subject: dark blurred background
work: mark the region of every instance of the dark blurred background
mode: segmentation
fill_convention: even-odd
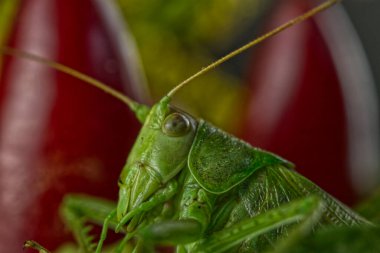
[[[357,32],[360,38],[369,61],[371,66],[371,70],[378,88],[380,87],[380,34],[379,30],[380,18],[380,1],[372,0],[346,0],[342,2]]]

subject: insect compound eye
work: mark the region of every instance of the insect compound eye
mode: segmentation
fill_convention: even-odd
[[[165,118],[165,119],[162,126],[162,130],[166,135],[174,137],[177,137],[185,135],[190,129],[190,122],[188,118],[182,114],[178,113],[173,113],[169,115]]]

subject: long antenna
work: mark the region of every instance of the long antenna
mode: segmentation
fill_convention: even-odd
[[[207,66],[202,68],[200,71],[186,79],[171,90],[166,96],[171,97],[179,90],[194,79],[203,74],[209,71],[233,57],[241,53],[249,48],[254,46],[271,37],[290,27],[295,25],[307,19],[324,10],[329,8],[342,0],[329,0],[312,9],[304,14],[293,19],[265,34],[256,39],[255,39],[218,60]]]
[[[136,112],[141,106],[141,105],[127,96],[122,93],[95,79],[74,69],[60,63],[55,62],[39,56],[29,53],[15,49],[6,47],[0,47],[0,52],[4,54],[14,56],[16,57],[29,59],[39,63],[47,65],[52,68],[77,78],[91,85],[92,85],[116,98],[127,105],[132,111]]]

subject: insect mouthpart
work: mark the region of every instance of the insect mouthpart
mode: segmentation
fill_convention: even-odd
[[[162,186],[162,182],[155,171],[149,166],[145,164],[141,163],[135,163],[130,167],[129,172],[124,182],[122,178],[120,178],[119,183],[119,199],[117,209],[117,217],[119,221],[129,212],[134,209],[144,201],[146,200],[155,192]]]
[[[156,207],[163,206],[163,204],[174,196],[177,191],[178,185],[176,180],[172,180],[163,187],[159,188],[154,188],[156,189],[150,197],[146,197],[149,195],[139,194],[137,195],[141,198],[137,201],[140,201],[139,204],[135,204],[139,202],[134,202],[134,205],[130,205],[131,202],[130,195],[134,193],[134,187],[131,192],[131,188],[127,189],[123,186],[120,190],[119,200],[117,210],[117,216],[119,223],[116,227],[116,232],[118,232],[124,225],[128,223],[126,231],[130,232],[134,230],[140,225],[140,219],[147,213]],[[152,181],[149,180],[147,189],[154,189],[148,186],[152,186]],[[145,191],[145,193],[149,193],[149,191]],[[131,206],[135,207],[129,208]]]

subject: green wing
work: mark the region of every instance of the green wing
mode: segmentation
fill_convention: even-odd
[[[321,189],[311,181],[294,171],[283,167],[284,166],[271,166],[252,176],[246,183],[245,187],[240,191],[240,195],[247,209],[248,209],[253,213],[262,213],[266,211],[280,206],[285,203],[312,195],[317,196],[324,201],[326,207],[321,222],[325,224],[340,225],[348,225],[369,224],[369,222]]]
[[[238,189],[239,203],[231,212],[230,219],[225,226],[227,227],[250,217],[254,217],[258,215],[280,207],[285,204],[298,199],[303,199],[308,196],[318,196],[324,203],[324,208],[320,220],[313,230],[323,229],[330,226],[347,227],[351,227],[366,225],[370,225],[370,223],[359,215],[329,195],[312,182],[296,172],[280,165],[275,165],[264,168],[255,173],[248,179],[241,184]],[[252,240],[248,240],[240,246],[241,249],[246,248],[251,250],[241,252],[250,252],[254,249],[258,252],[266,252],[282,238],[288,237],[287,236],[295,225],[286,225]],[[329,253],[335,251],[325,251]],[[303,237],[298,239],[302,241]]]

